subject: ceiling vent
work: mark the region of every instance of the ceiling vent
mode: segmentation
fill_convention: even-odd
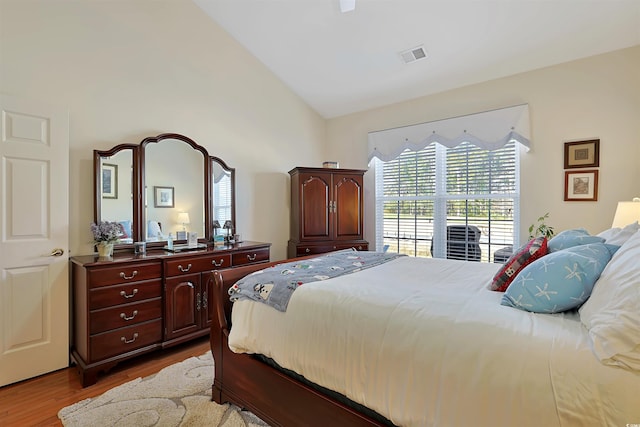
[[[425,51],[423,46],[419,46],[405,51],[400,52],[400,55],[403,61],[408,64],[425,58],[427,57],[426,51]]]

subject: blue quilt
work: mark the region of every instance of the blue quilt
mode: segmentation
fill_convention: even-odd
[[[313,258],[285,263],[254,272],[235,283],[229,290],[231,301],[243,299],[248,299],[264,303],[280,311],[285,312],[292,294],[300,286],[306,283],[324,280],[343,275],[352,273],[390,261],[404,255],[391,253],[392,254],[368,251],[358,251],[354,249],[345,249]]]

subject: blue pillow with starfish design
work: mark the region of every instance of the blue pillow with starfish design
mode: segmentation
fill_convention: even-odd
[[[606,265],[619,246],[602,243],[592,243],[572,247],[554,252],[540,258],[528,265],[519,272],[503,296],[501,304],[532,312],[543,313],[556,313],[579,307],[588,299],[595,283]]]

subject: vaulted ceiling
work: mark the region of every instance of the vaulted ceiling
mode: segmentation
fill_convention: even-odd
[[[204,11],[322,116],[330,118],[381,106],[640,44],[640,0],[356,0],[355,11],[340,12],[340,0],[193,0]],[[400,53],[421,46],[427,57],[407,64]]]

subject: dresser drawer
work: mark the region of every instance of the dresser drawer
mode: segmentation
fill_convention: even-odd
[[[91,312],[90,334],[95,334],[140,323],[147,321],[161,318],[162,312],[161,298],[157,298],[138,303],[126,304],[114,307],[98,310]]]
[[[120,355],[156,343],[160,343],[162,336],[162,322],[160,318],[152,321],[131,326],[100,334],[95,335],[90,338],[91,358],[93,362],[113,356]]]
[[[125,264],[102,268],[93,268],[88,271],[88,282],[92,288],[130,282],[136,282],[142,280],[160,278],[162,273],[161,262],[147,263]]]
[[[166,260],[165,262],[166,272],[165,271],[166,276],[177,276],[194,273],[204,272],[220,268],[231,267],[231,254],[218,254],[205,256]]]
[[[132,284],[121,284],[102,287],[90,290],[89,295],[89,309],[94,310],[127,303],[132,303],[152,298],[161,297],[162,293],[162,279],[156,279],[147,281],[131,283]]]
[[[270,257],[270,252],[269,248],[257,248],[259,249],[252,250],[240,251],[232,254],[232,260],[233,266],[237,266],[241,265],[261,262],[265,262],[269,261]]]

